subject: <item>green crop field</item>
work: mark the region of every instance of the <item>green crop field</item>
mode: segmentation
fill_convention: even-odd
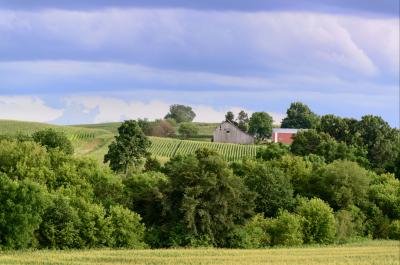
[[[30,122],[0,120],[0,134],[11,135],[19,134],[30,135],[36,131],[48,128],[52,128],[58,131],[63,131],[72,142],[75,148],[75,152],[77,156],[88,156],[102,162],[104,156],[108,150],[108,146],[113,140],[115,134],[120,123],[109,123],[88,125],[72,126],[62,126]],[[226,160],[231,161],[238,160],[245,156],[252,157],[256,156],[257,145],[243,145],[233,144],[215,143],[204,141],[182,140],[169,138],[149,137],[152,143],[149,149],[153,156],[165,161],[176,155],[181,155],[192,154],[199,148],[208,148],[216,151],[222,155]],[[208,123],[198,123],[201,133],[206,134],[212,133],[213,129],[217,125]]]
[[[399,265],[400,260],[400,243],[395,241],[372,241],[364,243],[339,246],[314,247],[292,248],[280,248],[257,250],[202,249],[177,249],[145,250],[111,250],[107,249],[91,250],[83,250],[59,251],[51,250],[0,252],[0,264],[39,265],[68,265],[72,264],[77,265],[120,265],[124,264],[151,265],[252,265],[260,265],[264,264],[275,265],[287,265],[291,264],[296,265]]]

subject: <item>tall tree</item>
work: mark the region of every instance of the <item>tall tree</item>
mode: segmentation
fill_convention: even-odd
[[[114,171],[127,173],[130,166],[137,166],[142,160],[147,153],[146,149],[150,146],[151,143],[145,135],[137,122],[133,120],[129,120],[124,122],[118,129],[118,135],[116,136],[114,141],[110,144],[108,153],[104,157],[104,162],[110,162],[110,168]]]
[[[165,119],[174,119],[177,123],[186,122],[192,122],[196,115],[190,106],[188,106],[177,104],[175,104],[170,106],[170,111],[165,117]]]
[[[233,123],[235,118],[233,112],[229,111],[228,111],[225,116],[225,120],[229,122],[232,122]]]
[[[282,121],[281,128],[305,128],[303,129],[315,128],[318,124],[318,116],[310,110],[310,108],[306,105],[300,102],[294,102],[293,104],[292,102],[287,112],[287,117],[285,117]]]
[[[273,120],[271,116],[268,113],[264,112],[254,112],[251,117],[249,123],[249,133],[256,136],[257,138],[262,139],[271,137],[272,133],[272,126]]]
[[[238,122],[238,126],[242,131],[247,132],[248,128],[249,118],[247,113],[243,110],[241,110],[238,115],[238,119],[237,117]]]
[[[170,180],[166,195],[165,211],[168,215],[167,219],[173,226],[184,227],[186,231],[185,238],[189,236],[195,239],[206,239],[215,246],[224,247],[230,244],[229,236],[234,230],[238,224],[243,224],[252,214],[254,194],[248,191],[241,178],[235,176],[229,168],[227,163],[216,152],[206,149],[200,149],[196,151],[196,155],[178,156],[171,159],[165,166],[165,171]]]

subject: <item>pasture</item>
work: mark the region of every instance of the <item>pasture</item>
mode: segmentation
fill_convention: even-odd
[[[68,250],[61,251],[49,250],[0,252],[0,264],[39,265],[67,265],[71,264],[78,265],[90,264],[103,265],[120,265],[124,264],[147,265],[247,265],[260,265],[264,264],[275,265],[286,265],[290,264],[305,265],[400,265],[400,243],[395,241],[368,241],[363,243],[351,244],[334,246],[314,247],[288,248],[279,248],[252,250],[208,249],[173,249],[143,250],[112,250],[108,249],[90,250]]]

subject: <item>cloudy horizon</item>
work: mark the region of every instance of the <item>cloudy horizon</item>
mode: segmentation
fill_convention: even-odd
[[[175,103],[191,105],[197,114],[195,121],[219,122],[227,110],[265,111],[271,113],[276,123],[282,119],[291,102],[298,101],[308,104],[313,111],[320,115],[332,113],[339,116],[359,118],[367,114],[380,115],[393,126],[399,127],[399,2],[395,0],[373,1],[354,1],[329,0],[322,3],[310,0],[292,1],[238,1],[158,1],[112,1],[55,1],[42,0],[29,2],[0,0],[0,119],[26,120],[62,124],[96,123],[140,118],[161,119],[168,110],[168,106]]]

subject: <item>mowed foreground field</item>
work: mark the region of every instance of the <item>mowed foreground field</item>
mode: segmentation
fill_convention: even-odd
[[[4,252],[0,254],[0,264],[41,265],[65,265],[69,264],[78,265],[88,264],[105,265],[139,264],[154,265],[201,265],[217,264],[224,265],[236,265],[245,264],[256,265],[260,264],[283,265],[291,264],[302,265],[332,264],[339,265],[400,265],[400,242],[394,241],[370,241],[364,243],[335,246],[315,247],[293,248],[283,248],[256,250],[203,249],[173,249],[151,250],[94,250],[54,251],[50,250],[40,251],[24,251]]]

